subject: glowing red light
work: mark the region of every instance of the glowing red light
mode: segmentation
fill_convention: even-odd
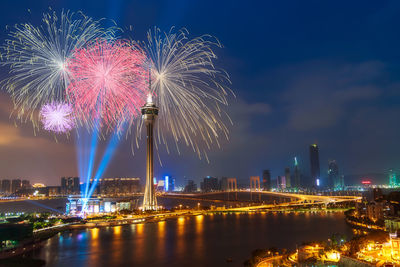
[[[364,180],[360,183],[365,184],[371,184],[371,181],[369,180]]]

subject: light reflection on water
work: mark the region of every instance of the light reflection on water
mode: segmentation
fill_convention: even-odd
[[[47,262],[49,266],[66,266],[70,267],[91,266],[188,266],[192,267],[201,266],[223,266],[227,264],[226,259],[231,257],[234,261],[228,266],[243,266],[243,261],[250,257],[252,251],[257,248],[280,247],[285,247],[293,249],[304,241],[327,239],[335,232],[351,236],[351,230],[345,223],[343,213],[264,213],[230,213],[189,216],[152,223],[121,226],[66,232],[55,236],[47,241],[39,256]]]

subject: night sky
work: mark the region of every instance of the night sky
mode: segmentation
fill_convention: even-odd
[[[400,70],[400,1],[196,1],[139,1],[105,0],[88,1],[68,0],[60,1],[2,0],[0,12],[0,38],[3,43],[6,37],[6,25],[25,22],[40,23],[43,12],[47,12],[49,6],[58,11],[65,9],[81,11],[95,19],[106,18],[115,20],[121,28],[133,27],[133,31],[124,34],[135,39],[144,40],[147,29],[157,26],[166,31],[172,26],[187,28],[193,37],[205,34],[215,35],[225,47],[216,51],[219,57],[218,66],[228,71],[236,97],[230,97],[229,112],[234,123],[230,128],[231,136],[229,142],[224,142],[220,150],[214,149],[209,152],[210,163],[199,159],[188,149],[183,149],[182,155],[161,153],[162,165],[156,164],[155,176],[169,174],[176,178],[179,185],[185,178],[199,181],[205,175],[236,177],[243,180],[255,175],[261,175],[263,169],[270,169],[273,177],[284,174],[284,167],[293,165],[293,157],[298,156],[301,169],[304,173],[309,174],[308,146],[312,143],[319,143],[321,174],[326,174],[329,159],[337,159],[341,174],[382,173],[391,168],[400,169],[400,125],[400,78],[398,74]],[[61,176],[77,176],[76,148],[74,134],[69,138],[59,138],[57,143],[52,135],[41,131],[35,135],[30,123],[15,122],[10,114],[12,107],[10,98],[4,91],[0,96],[0,178],[28,178],[35,182],[43,182],[49,185],[59,184]],[[122,141],[104,177],[145,177],[145,154],[143,149],[131,154],[131,140]]]

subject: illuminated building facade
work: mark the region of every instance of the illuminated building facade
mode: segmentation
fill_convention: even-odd
[[[170,190],[170,178],[167,174],[164,178],[164,191],[167,192]]]
[[[151,95],[149,95],[146,104],[141,108],[142,116],[146,126],[146,138],[147,146],[146,169],[146,181],[144,197],[143,202],[143,210],[157,210],[157,201],[155,193],[155,190],[153,182],[154,175],[153,174],[153,130],[157,115],[158,115],[158,108],[152,101]]]
[[[400,237],[398,237],[397,233],[393,233],[389,234],[390,238],[391,252],[391,258],[399,260],[400,258]]]
[[[395,171],[391,169],[390,171],[389,169],[389,186],[392,187],[399,187],[400,185],[400,183],[399,183],[397,175]]]
[[[119,212],[125,210],[130,211],[134,209],[136,205],[136,201],[119,200],[103,198],[88,198],[86,206],[87,207],[85,211],[87,215],[91,215],[105,213],[110,213]],[[83,200],[79,197],[69,197],[66,206],[66,214],[73,216],[77,216],[81,214],[82,209],[83,205]]]
[[[384,218],[384,212],[385,206],[383,202],[378,202],[374,201],[369,203],[368,202],[366,209],[366,216],[371,220],[375,222],[379,220],[383,220]]]
[[[320,171],[319,154],[319,150],[317,144],[313,144],[311,145],[310,146],[310,168],[312,181],[315,185],[319,186],[320,176]]]
[[[286,182],[285,178],[286,180],[285,176],[278,176],[277,179],[277,188],[282,190],[285,189],[286,189]]]

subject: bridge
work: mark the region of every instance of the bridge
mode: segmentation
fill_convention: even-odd
[[[261,200],[261,196],[275,197],[282,200],[278,203],[270,204],[263,204],[257,205],[257,202],[251,201],[254,205],[245,207],[233,208],[231,210],[248,210],[267,209],[281,207],[287,207],[304,206],[320,204],[322,205],[326,205],[334,203],[353,202],[361,201],[362,197],[358,196],[322,195],[316,195],[284,192],[262,191],[250,191],[238,191],[222,192],[222,191],[203,193],[193,193],[189,194],[181,193],[166,193],[162,195],[170,198],[187,199],[202,201],[229,202],[244,203],[250,201],[241,201],[236,199],[232,201],[230,200],[218,199],[216,196],[225,194],[248,193],[252,200],[255,196],[259,196],[259,200]]]

